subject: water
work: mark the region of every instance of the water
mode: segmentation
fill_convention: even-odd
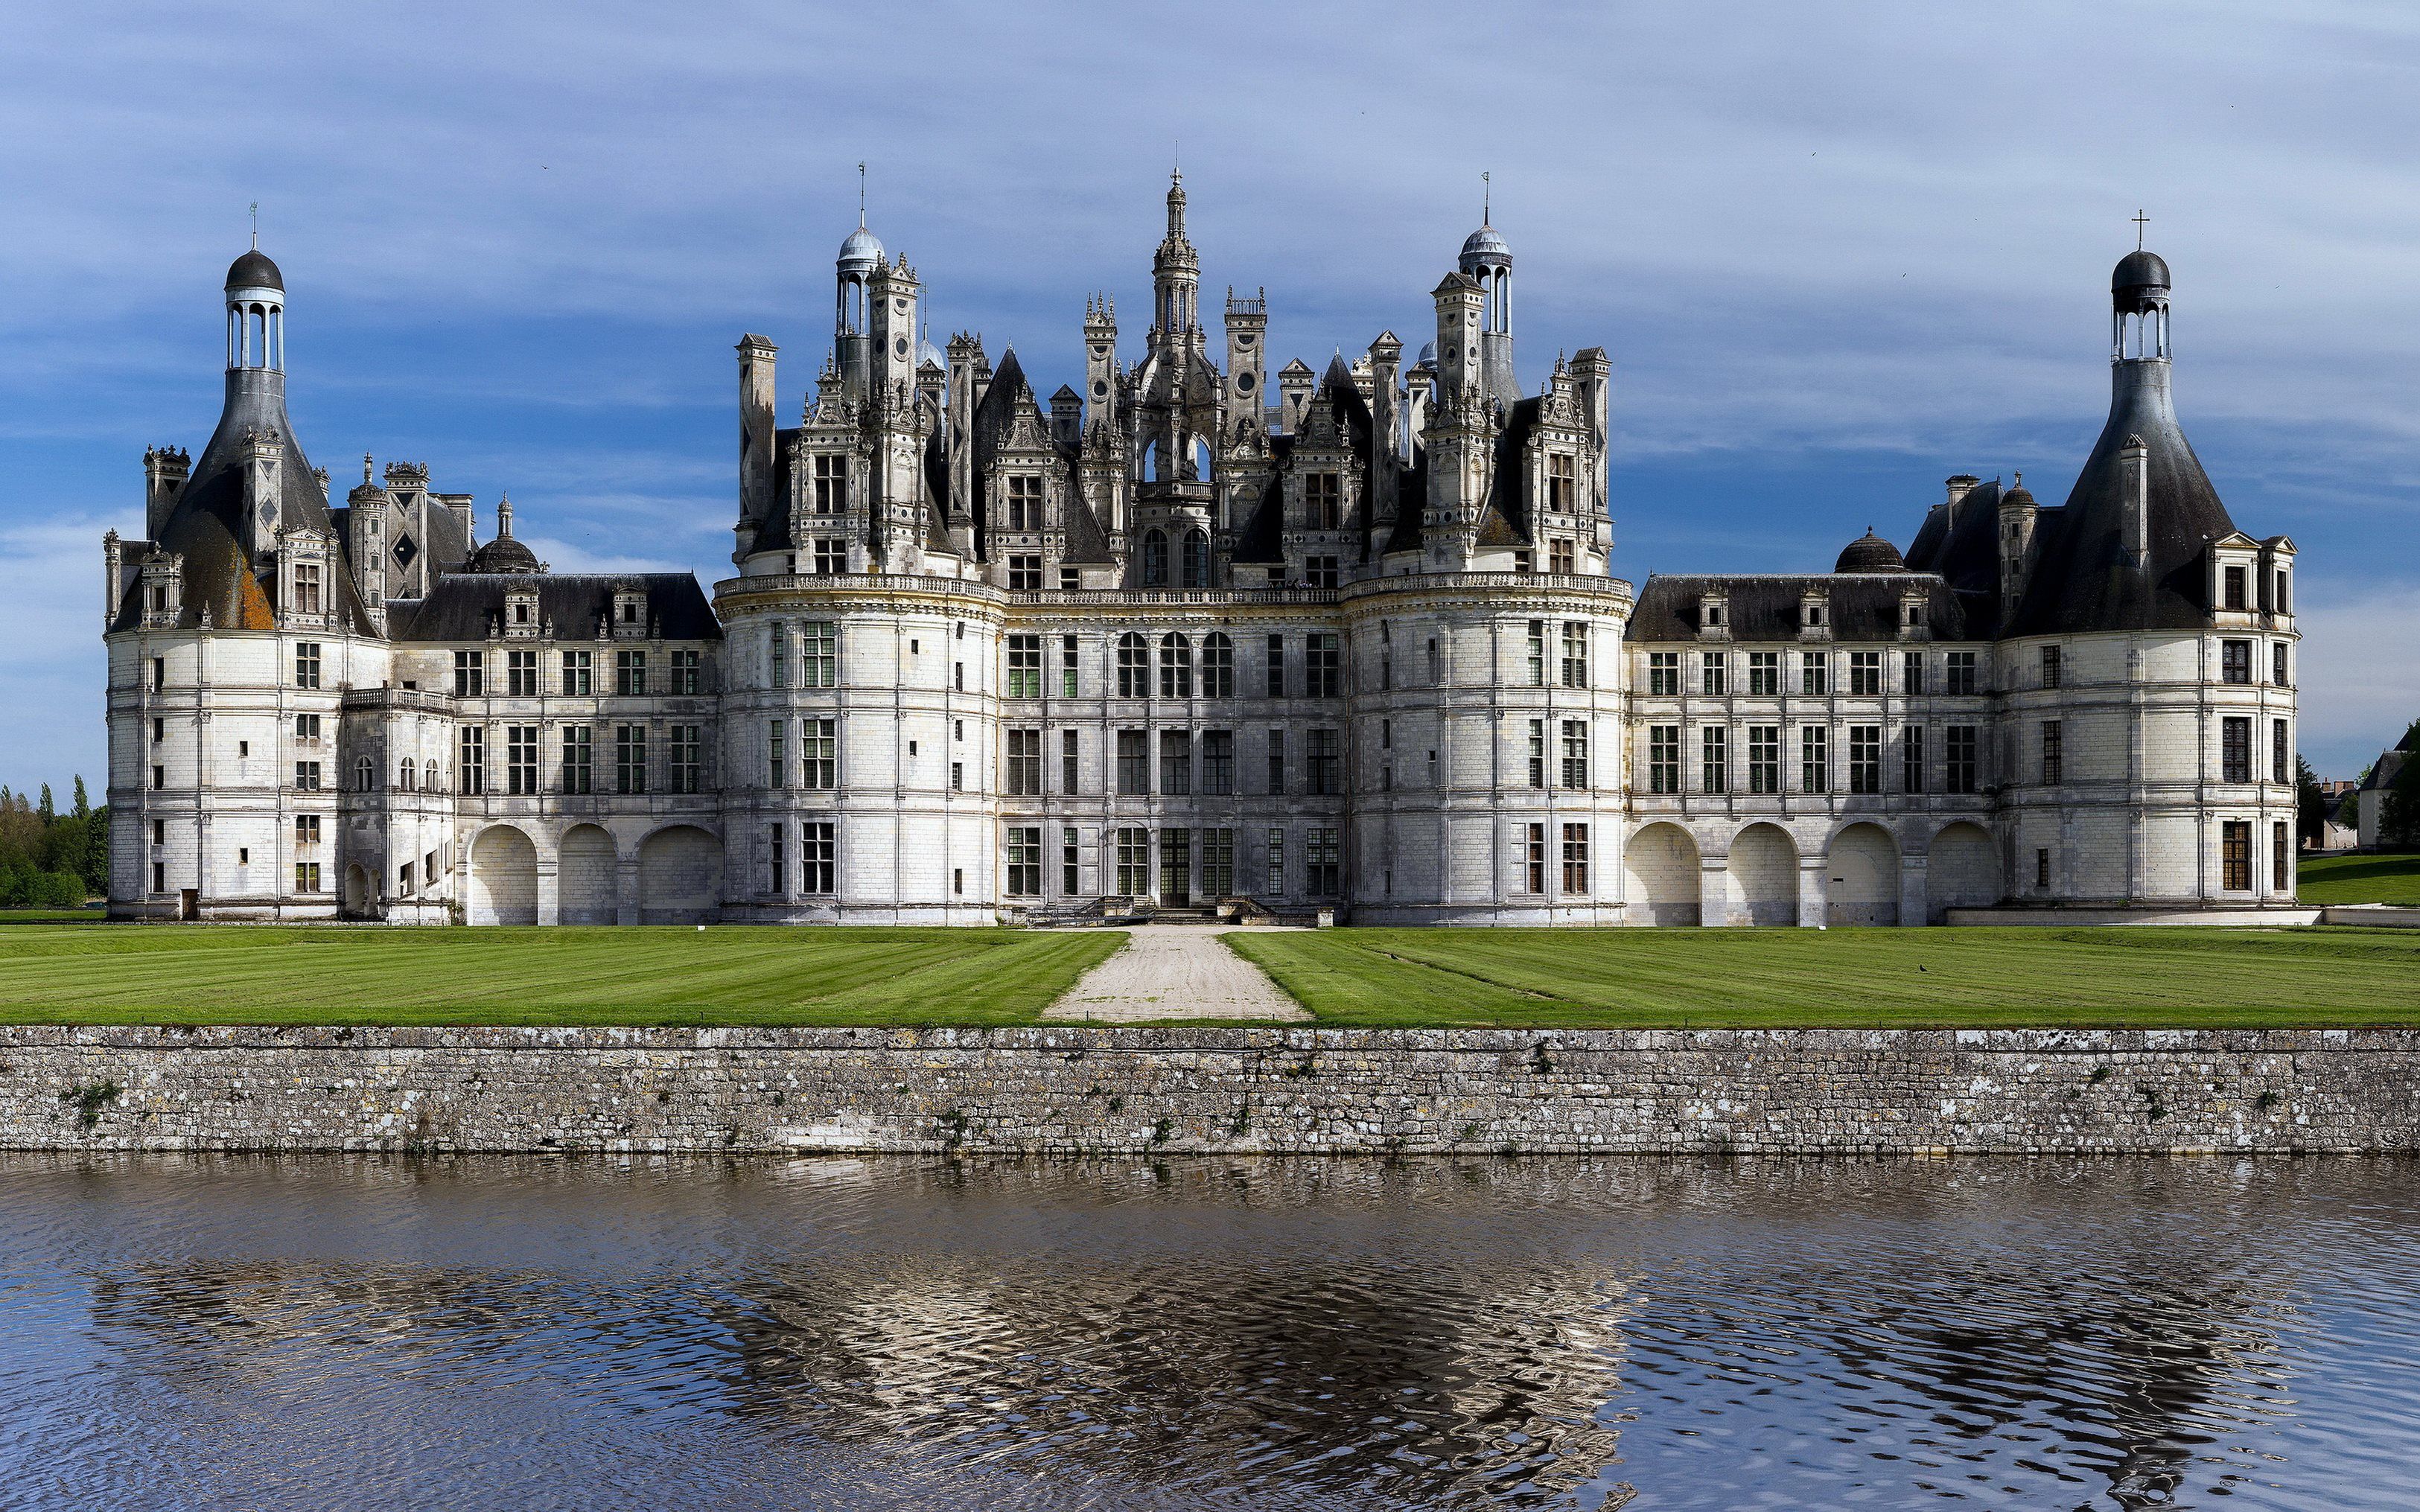
[[[2420,1166],[2396,1160],[1200,1162],[1089,1165],[834,1161],[380,1161],[0,1156],[0,1502],[11,1506],[681,1508],[2388,1507],[2420,1506]]]

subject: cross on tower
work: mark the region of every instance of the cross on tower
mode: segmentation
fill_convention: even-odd
[[[2138,207],[2137,217],[2132,218],[2138,228],[2138,251],[2143,250],[2145,231],[2148,222],[2148,218]]]

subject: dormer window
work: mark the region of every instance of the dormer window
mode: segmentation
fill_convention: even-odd
[[[1824,623],[1824,609],[1822,604],[1810,602],[1804,607],[1803,615],[1804,625],[1807,628],[1821,628]]]
[[[1724,622],[1724,608],[1719,603],[1707,606],[1703,621],[1708,628],[1721,628]]]
[[[294,567],[294,609],[297,614],[317,616],[322,612],[322,584],[320,564],[314,563],[297,563]]]
[[[531,606],[523,601],[512,605],[514,621],[518,625],[528,625],[531,621]]]
[[[1017,473],[1007,475],[1003,481],[1006,514],[1006,529],[1016,532],[1031,532],[1043,530],[1043,480],[1037,475]]]
[[[2223,593],[2222,607],[2228,611],[2244,611],[2247,608],[2248,593],[2247,589],[2248,576],[2247,568],[2240,564],[2229,564],[2223,569]]]
[[[1569,454],[1557,453],[1549,455],[1546,460],[1546,507],[1550,512],[1567,514],[1574,512],[1576,493],[1576,459]]]

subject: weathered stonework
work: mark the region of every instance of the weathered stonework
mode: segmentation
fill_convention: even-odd
[[[116,1027],[0,1026],[0,1149],[440,1151],[961,1151],[969,1153],[1324,1153],[2384,1151],[2420,1149],[2420,1031],[1601,1031],[1042,1028],[988,1030]]]

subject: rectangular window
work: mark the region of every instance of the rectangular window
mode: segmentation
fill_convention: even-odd
[[[1544,789],[1546,785],[1546,745],[1545,723],[1544,719],[1530,719],[1528,723],[1527,757],[1528,785],[1533,789]]]
[[[1201,653],[1201,692],[1205,699],[1230,699],[1234,694],[1234,651],[1233,642],[1226,634],[1214,632],[1205,638]]]
[[[1312,471],[1305,474],[1303,481],[1305,507],[1305,528],[1313,531],[1334,531],[1341,528],[1342,478],[1339,473],[1326,471]]]
[[[1545,622],[1542,620],[1529,620],[1528,624],[1527,647],[1527,686],[1544,687],[1546,667],[1546,643]]]
[[[801,893],[829,896],[836,892],[836,823],[830,821],[811,821],[800,824],[801,859],[799,884]],[[775,841],[777,852],[780,844],[779,826],[776,826]]]
[[[1061,638],[1062,696],[1071,698],[1078,697],[1078,641],[1076,636],[1068,635]]]
[[[1850,728],[1849,767],[1850,792],[1854,795],[1877,795],[1883,792],[1883,729],[1875,725],[1856,725]]]
[[[697,648],[678,648],[671,653],[673,686],[671,691],[675,694],[694,696],[703,692],[702,656]]]
[[[1207,796],[1229,796],[1234,792],[1234,736],[1231,730],[1203,731],[1202,737],[1201,793]]]
[[[1234,895],[1233,855],[1233,831],[1229,828],[1212,828],[1200,831],[1202,887],[1205,895],[1215,899]]]
[[[2283,718],[2272,720],[2272,781],[2282,784],[2293,782],[2294,779],[2292,764],[2288,722]]]
[[[1144,640],[1140,635],[1130,632],[1120,637],[1117,650],[1118,695],[1122,698],[1144,698],[1149,696],[1150,684],[1148,653]]]
[[[799,625],[801,686],[810,688],[828,689],[837,687],[837,635],[835,622],[806,622]]]
[[[485,729],[476,725],[462,725],[458,731],[458,792],[466,795],[478,795],[484,794],[484,768]]]
[[[646,793],[646,745],[647,730],[644,725],[623,724],[616,726],[616,792],[625,795],[641,795]]]
[[[533,795],[538,793],[539,730],[537,726],[513,725],[506,728],[507,792],[509,795]]]
[[[1547,507],[1552,513],[1571,514],[1575,509],[1576,483],[1575,458],[1569,454],[1552,453],[1546,458]]]
[[[295,787],[303,791],[318,791],[321,786],[321,764],[315,761],[295,763]]]
[[[1286,830],[1273,826],[1265,831],[1265,878],[1267,891],[1274,896],[1282,896],[1286,891]]]
[[[1728,653],[1706,653],[1701,658],[1701,692],[1707,696],[1725,696],[1728,692]]]
[[[963,762],[954,761],[949,764],[949,791],[955,793],[963,791],[964,765]]]
[[[1149,770],[1148,732],[1141,730],[1120,730],[1116,733],[1117,791],[1122,796],[1143,796],[1149,794]]]
[[[647,692],[647,658],[644,650],[621,650],[616,652],[616,693],[621,696],[644,696]]]
[[[2040,685],[2043,689],[2057,689],[2063,685],[2063,650],[2058,645],[2046,645],[2039,648],[2040,658]]]
[[[1039,826],[1013,825],[1007,828],[1007,894],[1012,897],[1035,897],[1041,893],[1042,855]]]
[[[1163,795],[1177,796],[1189,795],[1192,791],[1192,752],[1190,733],[1186,730],[1165,729],[1159,732],[1160,791]]]
[[[766,782],[768,787],[777,789],[786,786],[789,776],[786,749],[787,718],[782,717],[769,720],[768,726],[767,748],[768,754]]]
[[[1340,637],[1331,633],[1306,636],[1307,696],[1313,698],[1336,698],[1342,695],[1342,668]]]
[[[2282,640],[2272,643],[2272,681],[2275,686],[2284,687],[2290,686],[2288,643]]]
[[[830,791],[837,788],[837,719],[833,717],[809,717],[800,721],[801,770],[802,786],[810,790]]]
[[[1426,643],[1426,656],[1427,679],[1430,686],[1441,686],[1445,683],[1441,642],[1438,637],[1430,637]]]
[[[2222,781],[2236,783],[2249,782],[2252,779],[2250,750],[2251,719],[2247,717],[2228,717],[2222,719]]]
[[[321,863],[315,861],[297,861],[294,866],[295,877],[295,891],[299,893],[316,894],[321,890]]]
[[[2222,888],[2233,891],[2248,891],[2252,887],[2250,823],[2246,821],[2226,821],[2222,824]]]
[[[1649,656],[1649,692],[1651,696],[1678,696],[1680,692],[1680,654],[1676,652],[1651,652]]]
[[[1825,694],[1827,690],[1828,653],[1811,651],[1800,653],[1802,695],[1818,696]]]
[[[1650,793],[1656,795],[1672,795],[1681,792],[1681,727],[1676,725],[1654,725],[1649,729],[1649,764]]]
[[[2229,640],[2222,642],[2222,682],[2233,685],[2249,685],[2252,680],[2252,642],[2248,640]]]
[[[1018,553],[1008,557],[1008,588],[1013,592],[1040,592],[1043,586],[1044,573],[1044,558],[1041,554]]]
[[[1828,793],[1830,789],[1828,764],[1828,730],[1823,726],[1804,726],[1801,733],[1801,791],[1809,794]]]
[[[1977,655],[1974,651],[1952,651],[1945,654],[1945,693],[1948,695],[1972,695],[1978,691]]]
[[[1265,743],[1266,764],[1266,792],[1271,795],[1281,795],[1286,792],[1285,770],[1285,731],[1274,728],[1268,731]]]
[[[1561,889],[1565,896],[1585,896],[1589,891],[1589,825],[1583,823],[1566,823],[1561,825]]]
[[[1004,696],[1011,699],[1039,699],[1042,695],[1042,643],[1040,635],[1015,634],[1008,637],[1007,668]]]
[[[2050,851],[2046,848],[2038,848],[2035,853],[2036,866],[2036,889],[2046,889],[2051,886],[2050,872]]]
[[[669,727],[671,793],[692,795],[701,792],[703,776],[701,727],[695,724],[675,724]]]
[[[2241,565],[2230,565],[2223,568],[2223,606],[2228,611],[2242,611],[2248,608],[2247,569]]]
[[[1317,589],[1333,589],[1339,586],[1341,577],[1340,559],[1331,553],[1307,556],[1304,563],[1304,579],[1306,587]]]
[[[294,608],[297,613],[304,615],[317,615],[322,612],[321,583],[321,566],[317,563],[297,563],[294,567],[295,599]]]
[[[2281,821],[2273,824],[2272,862],[2272,890],[2281,895],[2290,890],[2290,844],[2288,825]]]
[[[1192,695],[1192,657],[1189,643],[1184,635],[1171,634],[1162,638],[1159,659],[1159,694],[1163,699],[1189,699]]]
[[[1307,831],[1305,852],[1307,892],[1314,896],[1334,896],[1341,893],[1341,831],[1334,827],[1312,827]]]
[[[1769,651],[1749,653],[1749,695],[1753,697],[1777,697],[1780,692],[1780,653]]]
[[[164,657],[154,656],[150,662],[150,687],[156,691],[164,688]],[[302,646],[297,647],[297,686],[316,686],[316,684],[302,685],[301,680],[302,675]]]
[[[1043,480],[1038,474],[1014,473],[1005,476],[1005,501],[1007,508],[1007,530],[1018,532],[1032,532],[1043,530]]]
[[[562,657],[562,694],[567,697],[589,697],[594,695],[593,666],[593,653],[587,650],[565,651]]]
[[[1061,854],[1063,895],[1073,897],[1080,894],[1080,842],[1078,830],[1072,826],[1063,827]]]
[[[454,655],[454,692],[457,697],[484,697],[484,651],[458,651]]]
[[[1945,772],[1944,792],[1955,795],[1971,795],[1978,791],[1978,728],[1974,726],[1954,725],[1947,728],[1945,734]]]
[[[1779,771],[1780,726],[1760,725],[1748,727],[1749,789],[1752,794],[1764,795],[1781,792]]]
[[[322,730],[321,716],[315,714],[300,714],[295,717],[295,734],[298,744],[316,747],[320,743]]]
[[[816,455],[813,460],[813,510],[819,515],[837,515],[845,512],[847,506],[847,482],[846,460],[842,455]]]
[[[1342,793],[1342,779],[1340,732],[1332,729],[1313,729],[1306,733],[1306,755],[1308,793],[1317,795],[1333,795]]]
[[[538,654],[534,650],[513,650],[507,652],[507,697],[536,697],[538,690]]]
[[[563,769],[562,789],[566,794],[586,795],[594,792],[593,761],[593,728],[583,725],[565,726],[562,732],[563,748]]]
[[[775,895],[783,894],[786,889],[784,872],[786,854],[786,837],[784,825],[776,822],[768,826],[768,891]]]
[[[2273,573],[2273,594],[2271,609],[2273,613],[2283,615],[2290,613],[2288,591],[2288,573],[2282,568]]]
[[[1924,729],[1919,725],[1910,725],[1903,728],[1901,734],[1902,778],[1902,792],[1913,795],[1925,793],[1925,750]]]
[[[1282,635],[1272,634],[1266,637],[1265,649],[1265,680],[1266,697],[1282,699],[1286,694],[1285,656],[1284,640]]]
[[[1854,696],[1879,696],[1883,691],[1883,654],[1878,651],[1853,651],[1850,655],[1850,695]]]
[[[298,848],[315,847],[321,843],[323,836],[321,817],[314,813],[295,816],[295,843]]]
[[[1903,690],[1909,697],[1921,696],[1925,691],[1925,660],[1923,653],[1911,651],[1903,654]]]
[[[1716,725],[1701,729],[1701,790],[1708,794],[1720,794],[1728,792],[1728,751],[1727,728]]]
[[[1563,720],[1560,725],[1561,787],[1570,790],[1584,790],[1590,786],[1588,726],[1584,720]]]
[[[1589,687],[1588,650],[1588,627],[1584,622],[1564,622],[1561,630],[1561,654],[1560,681],[1562,687],[1580,688]]]
[[[812,541],[811,567],[814,573],[819,576],[836,576],[845,573],[847,561],[847,546],[844,538],[819,537]]]
[[[1117,861],[1117,894],[1127,897],[1147,896],[1151,890],[1149,864],[1149,831],[1140,827],[1122,827],[1116,831],[1115,846]]]
[[[1079,734],[1076,729],[1063,729],[1061,746],[1062,768],[1062,793],[1070,795],[1078,795],[1080,791]]]
[[[1546,825],[1542,823],[1530,823],[1526,825],[1523,851],[1523,890],[1532,895],[1544,895],[1547,887],[1547,851]]]
[[[1012,729],[1007,732],[1006,751],[1006,793],[1013,796],[1033,796],[1041,795],[1041,730]]]
[[[2063,723],[2059,720],[2046,720],[2041,722],[2040,733],[2040,780],[2045,785],[2056,785],[2064,781],[2063,758]]]
[[[1549,571],[1556,574],[1568,575],[1575,573],[1576,568],[1575,546],[1571,539],[1559,537],[1549,540]]]

